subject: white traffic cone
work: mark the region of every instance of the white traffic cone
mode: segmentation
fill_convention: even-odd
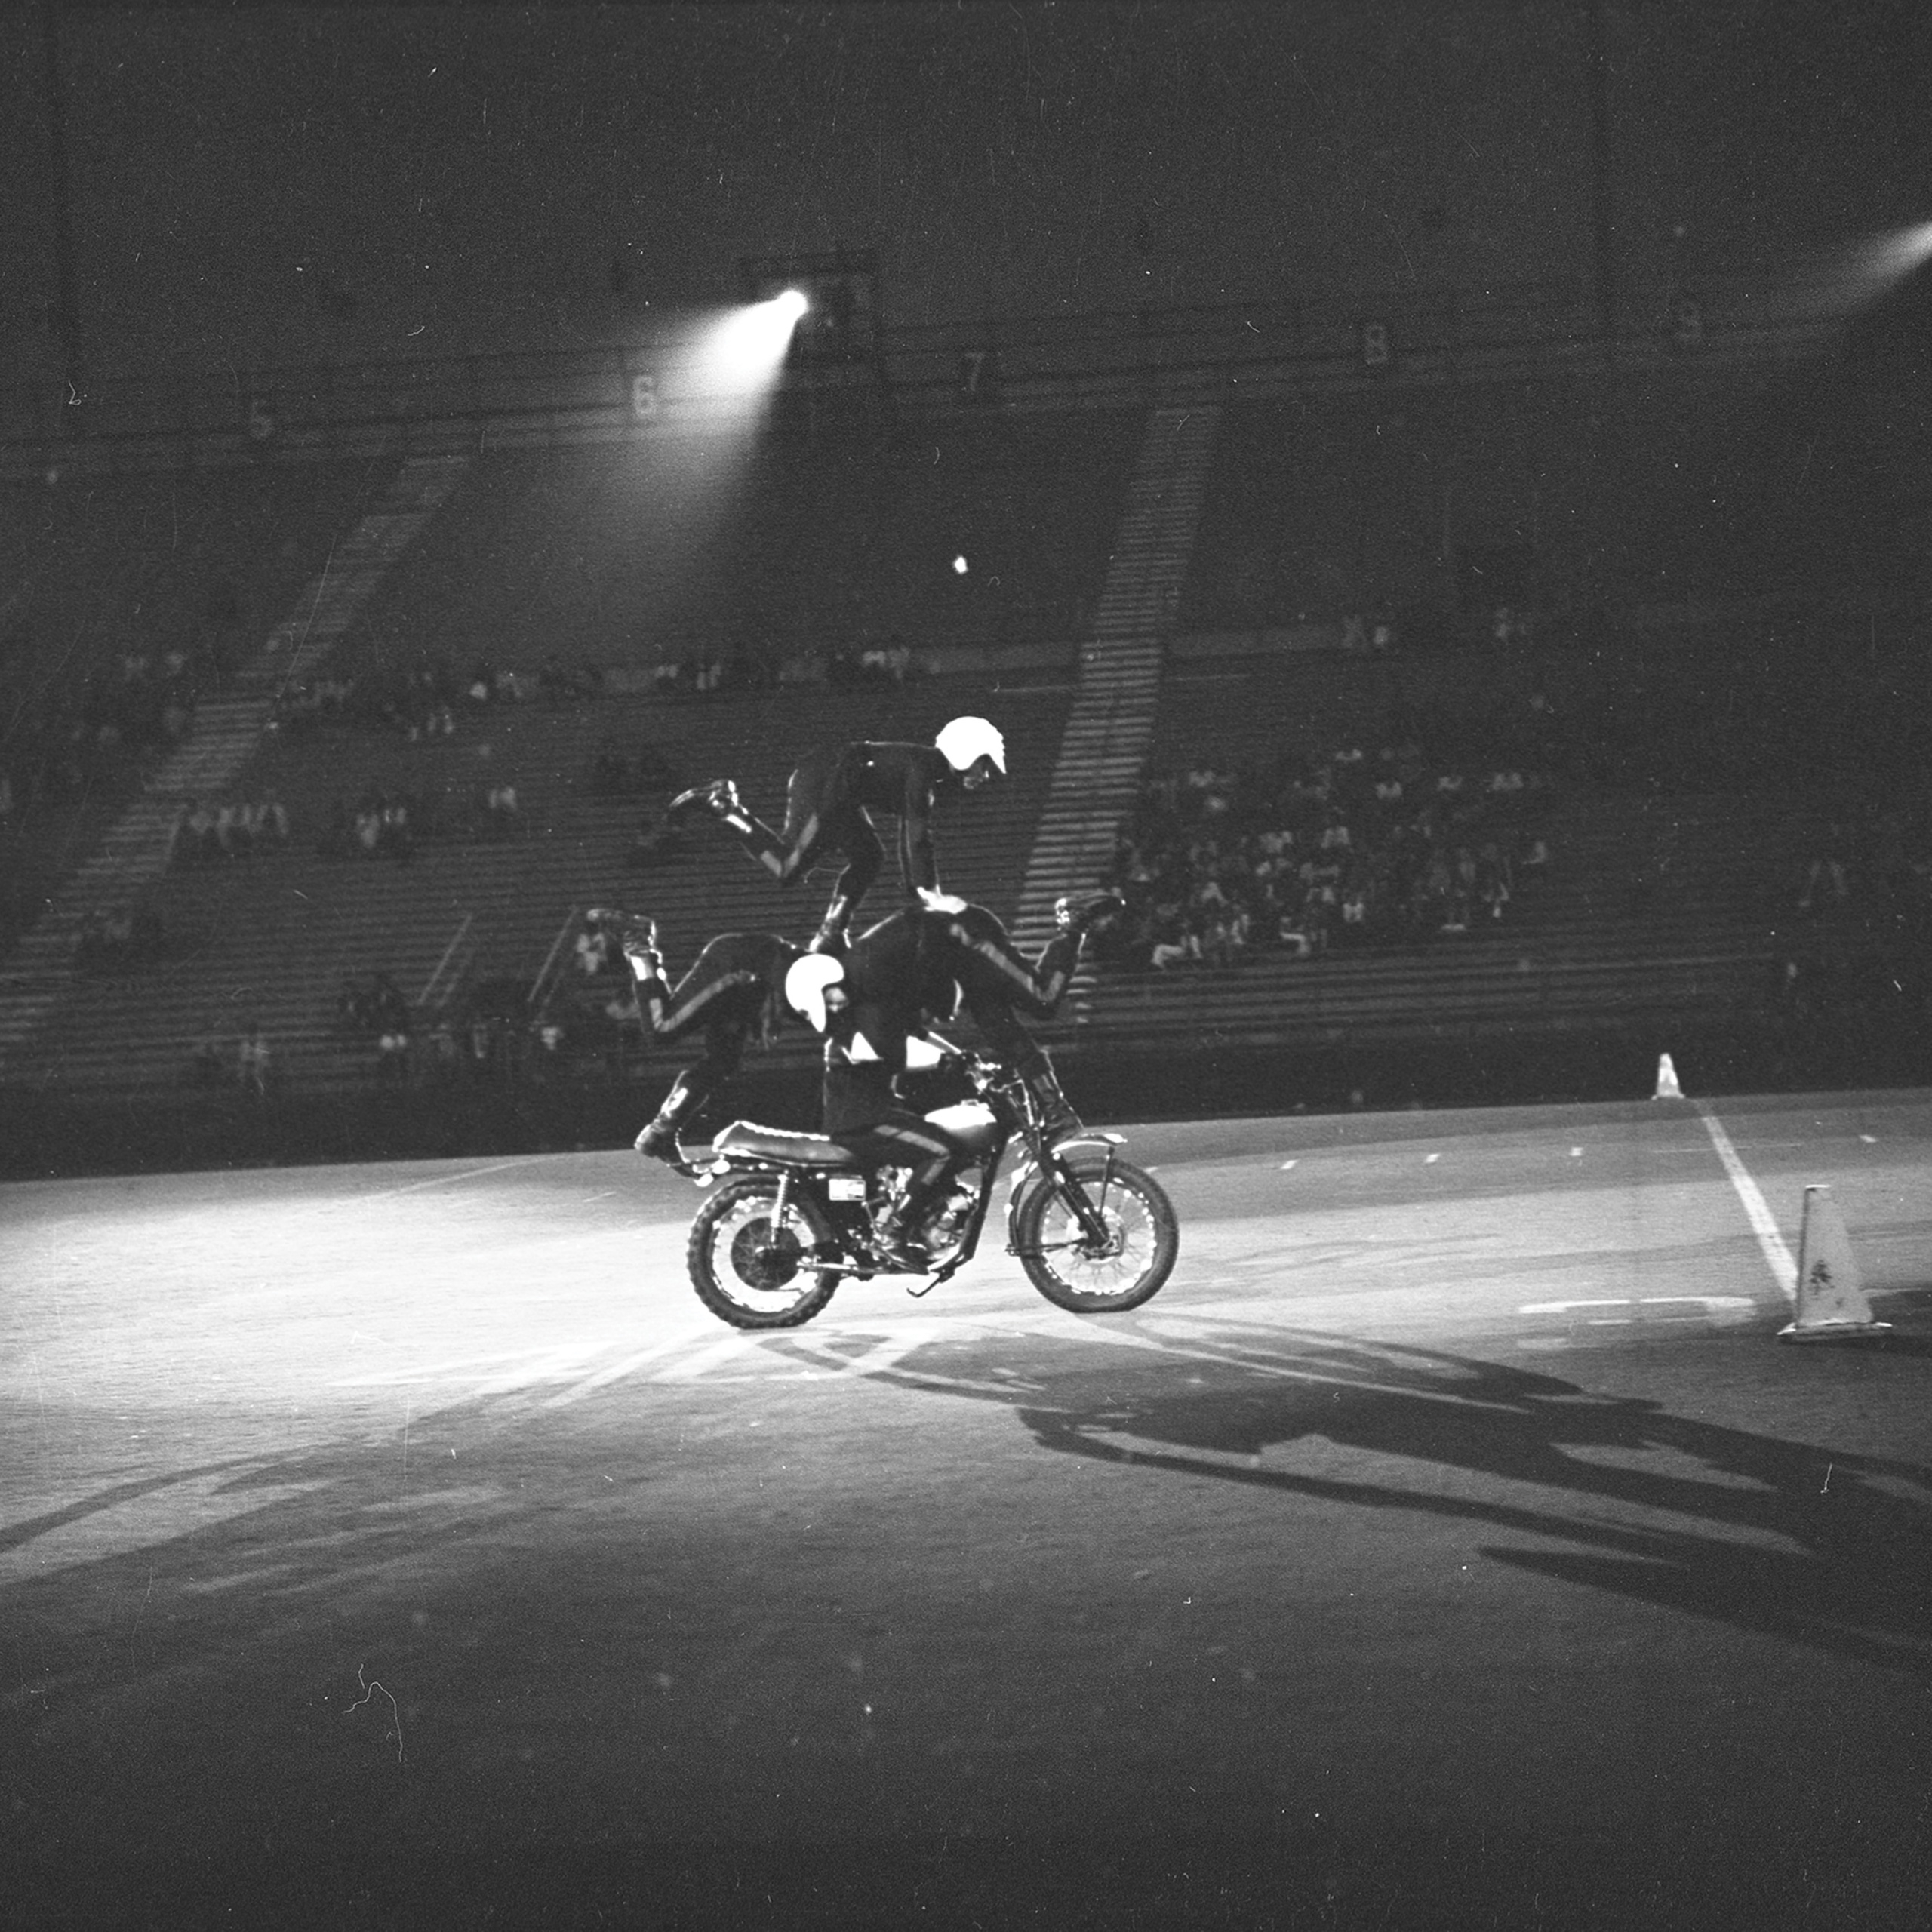
[[[1666,1052],[1660,1057],[1654,1099],[1681,1099],[1685,1097],[1679,1084],[1671,1055]]]
[[[1873,1319],[1843,1217],[1826,1186],[1814,1185],[1805,1187],[1794,1321],[1779,1331],[1779,1339],[1793,1341],[1881,1338],[1890,1332],[1890,1324]]]

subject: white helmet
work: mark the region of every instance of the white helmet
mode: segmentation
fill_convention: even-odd
[[[795,960],[787,971],[784,983],[786,999],[792,1009],[806,1019],[817,1032],[823,1032],[827,1025],[826,989],[842,982],[846,976],[841,961],[826,954],[807,952]]]
[[[955,771],[964,774],[983,758],[987,758],[1001,774],[1005,771],[1004,739],[999,731],[984,718],[969,716],[954,719],[940,731],[934,742]]]

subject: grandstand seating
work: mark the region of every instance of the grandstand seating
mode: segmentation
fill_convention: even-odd
[[[1010,918],[1068,700],[1064,687],[1029,688],[1023,699],[964,680],[944,678],[888,691],[663,700],[617,697],[553,709],[530,703],[466,714],[457,737],[416,744],[355,728],[325,728],[298,742],[269,741],[236,784],[238,796],[275,791],[290,809],[294,834],[288,848],[174,870],[161,897],[170,943],[162,962],[143,971],[76,978],[54,1023],[14,1070],[22,1084],[119,1094],[179,1085],[198,1041],[229,1040],[256,1019],[272,1038],[281,1074],[313,1090],[367,1078],[368,1049],[340,1037],[335,1009],[343,977],[386,971],[412,1000],[422,991],[466,918],[470,977],[531,983],[573,914],[597,902],[626,903],[655,915],[674,972],[715,931],[752,926],[809,936],[830,888],[823,873],[783,893],[715,826],[692,827],[691,857],[639,870],[629,866],[638,802],[592,796],[587,779],[600,748],[648,742],[694,777],[734,775],[753,810],[782,820],[784,779],[798,754],[853,736],[929,738],[949,717],[977,709],[999,721],[1007,734],[1011,780],[946,811],[936,834],[945,883]],[[315,847],[333,798],[371,789],[432,795],[509,777],[517,784],[526,834],[506,843],[423,841],[412,862],[320,857]],[[866,905],[881,917],[897,900],[896,872],[888,869]]]
[[[1743,794],[1660,801],[1643,794],[1592,793],[1552,804],[1541,820],[1553,854],[1549,875],[1519,897],[1498,928],[1416,945],[1295,961],[1264,956],[1240,968],[1103,974],[1081,996],[1077,1020],[1091,1030],[1221,1044],[1303,1044],[1627,1026],[1632,1023],[1729,1023],[1761,1014],[1774,964],[1792,945],[1797,863],[1814,815],[1803,804],[1777,807]]]
[[[982,709],[1008,731],[1014,779],[940,832],[946,881],[1011,919],[1072,692],[1048,672],[1025,688],[961,674],[860,691],[809,685],[712,697],[648,697],[620,676],[605,697],[466,712],[455,737],[418,743],[346,724],[266,742],[231,788],[238,796],[278,792],[294,820],[288,849],[171,873],[162,895],[168,949],[145,971],[77,977],[9,1078],[67,1094],[140,1094],[178,1085],[195,1043],[262,1023],[284,1078],[313,1091],[367,1079],[369,1054],[336,1028],[342,979],[385,970],[414,998],[455,946],[471,979],[531,984],[583,906],[617,899],[656,914],[674,972],[712,932],[744,924],[809,932],[829,881],[783,894],[714,827],[698,824],[689,858],[632,870],[637,801],[592,796],[587,781],[598,750],[651,742],[693,780],[729,774],[767,817],[781,815],[783,776],[806,747],[857,735],[927,737],[948,716]],[[448,506],[352,622],[333,669],[407,668],[426,654],[533,669],[546,656],[620,669],[759,641],[838,641],[856,623],[934,648],[1051,632],[1094,610],[1145,417],[1123,412],[943,423],[919,445],[889,429],[866,447],[804,434],[776,438],[740,477],[737,514],[718,520],[671,451],[645,441],[480,455]],[[1657,1013],[1734,1014],[1759,994],[1810,826],[1802,800],[1606,792],[1571,777],[1549,804],[1552,874],[1497,931],[1391,952],[1082,981],[1056,1038],[1287,1041],[1587,1026]],[[1153,737],[1157,762],[1228,764],[1355,740],[1373,748],[1392,706],[1427,718],[1432,749],[1476,758],[1552,679],[1586,712],[1587,665],[1511,654],[1193,657],[1171,648]],[[518,787],[528,835],[509,843],[423,842],[412,864],[320,857],[315,845],[333,799],[368,789],[459,796],[503,778]],[[307,580],[367,496],[361,473],[293,466],[242,476],[236,524],[263,552],[245,609],[258,638],[268,599]],[[1254,540],[1259,413],[1243,413],[1247,443],[1222,464],[1182,610],[1214,620],[1229,560]],[[1361,489],[1308,511],[1317,538],[1387,480],[1364,455]],[[118,483],[153,544],[169,478]],[[964,584],[947,568],[956,548],[977,566]],[[88,543],[109,544],[106,510]],[[192,614],[200,588],[168,606]]]
[[[1336,954],[1307,962],[1260,955],[1232,970],[1194,966],[1140,974],[1106,970],[1080,992],[1069,1023],[1085,1031],[1272,1044],[1622,1023],[1651,1014],[1735,1017],[1761,1004],[1796,894],[1798,862],[1817,825],[1817,807],[1801,797],[1611,789],[1559,777],[1534,811],[1552,855],[1547,875],[1522,891],[1499,925],[1417,946]],[[1373,752],[1395,731],[1417,730],[1444,766],[1503,754],[1521,763],[1527,691],[1566,685],[1561,664],[1472,652],[1414,663],[1317,655],[1171,665],[1155,730],[1161,768],[1266,767],[1283,753],[1325,752],[1352,743]]]
[[[1355,612],[1439,615],[1460,597],[1473,623],[1494,605],[1592,597],[1618,608],[1746,597],[1788,589],[1832,539],[1836,491],[1792,491],[1830,423],[1812,389],[1791,374],[1753,371],[1725,377],[1669,368],[1604,376],[1554,370],[1521,385],[1393,388],[1243,404],[1228,409],[1197,555],[1179,617],[1183,630],[1211,633],[1339,620]],[[1531,585],[1490,592],[1452,574],[1478,551],[1513,543],[1534,548]]]
[[[36,796],[30,774],[72,725],[91,679],[116,673],[123,654],[138,649],[158,661],[171,650],[186,656],[205,694],[224,653],[233,667],[324,567],[331,546],[387,476],[386,467],[359,463],[125,475],[77,475],[62,481],[0,484],[0,769],[12,779],[14,814],[0,826],[0,946],[9,942],[50,894],[60,876],[86,856],[142,780],[140,761],[124,752],[92,749],[80,761],[84,788],[67,796]]]
[[[342,660],[352,666],[442,653],[461,670],[476,660],[531,667],[553,651],[565,664],[644,669],[706,653],[761,649],[776,658],[801,644],[817,649],[897,636],[918,649],[1016,641],[1070,641],[1097,588],[1143,418],[1136,411],[1039,418],[979,418],[870,437],[792,435],[771,438],[733,472],[718,454],[673,438],[481,455],[448,510],[365,614]]]
[[[386,477],[389,466],[357,463],[131,474],[81,474],[57,484],[0,484],[0,638],[5,638],[4,669],[15,700],[76,697],[92,673],[135,648],[158,655],[176,648],[189,653],[213,630],[236,650],[264,634],[289,609],[301,586],[322,569],[331,546]]]

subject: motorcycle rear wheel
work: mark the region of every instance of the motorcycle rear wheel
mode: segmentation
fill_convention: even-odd
[[[749,1175],[726,1181],[705,1201],[692,1222],[688,1241],[688,1266],[694,1287],[706,1308],[735,1327],[757,1330],[785,1328],[802,1324],[822,1310],[830,1300],[841,1276],[838,1272],[814,1268],[804,1259],[808,1228],[789,1219],[774,1238],[773,1212],[777,1198],[778,1182],[768,1176]]]
[[[1137,1307],[1152,1298],[1168,1280],[1178,1254],[1178,1223],[1170,1200],[1157,1181],[1131,1163],[1100,1155],[1071,1158],[1072,1174],[1109,1232],[1104,1247],[1088,1241],[1078,1220],[1055,1186],[1036,1175],[1014,1215],[1014,1244],[1028,1278],[1041,1294],[1056,1305],[1079,1313],[1120,1312]]]

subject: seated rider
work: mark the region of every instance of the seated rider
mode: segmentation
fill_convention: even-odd
[[[878,1240],[883,1257],[892,1265],[912,1272],[925,1269],[930,1259],[915,1235],[971,1155],[969,1149],[952,1135],[906,1107],[897,1097],[893,1082],[907,1069],[907,1044],[917,1029],[907,1024],[907,1010],[897,1001],[854,1001],[846,991],[844,966],[829,955],[808,953],[795,961],[786,977],[788,1002],[825,1036],[822,1131],[851,1152],[867,1169],[901,1165],[912,1169],[903,1198]]]
[[[838,853],[845,862],[811,951],[832,951],[841,940],[855,908],[881,869],[884,851],[870,816],[875,811],[897,814],[899,866],[907,897],[938,886],[930,820],[937,801],[958,789],[976,790],[1006,769],[1002,734],[983,718],[962,716],[940,731],[932,747],[910,743],[857,741],[810,754],[789,776],[784,830],[776,833],[743,805],[733,781],[721,778],[679,794],[667,810],[672,819],[691,809],[706,809],[728,827],[783,887],[792,885],[828,852]]]
[[[961,1004],[996,1053],[1012,1063],[1032,1087],[1050,1143],[1081,1131],[1081,1122],[1061,1090],[1048,1057],[1017,1017],[1053,1017],[1078,963],[1089,930],[1121,911],[1124,902],[1109,894],[1078,906],[1066,897],[1055,904],[1057,931],[1035,962],[1026,960],[996,915],[985,906],[928,891],[918,906],[889,915],[851,940],[844,956],[848,995],[854,1001],[896,1004],[912,1028],[951,1018]]]
[[[801,949],[774,934],[734,932],[721,934],[707,943],[673,991],[668,986],[655,924],[649,917],[611,909],[592,909],[587,918],[617,931],[633,977],[639,1011],[651,1038],[670,1042],[702,1028],[704,1044],[702,1058],[678,1074],[657,1111],[634,1142],[638,1152],[675,1165],[681,1163],[678,1137],[682,1124],[740,1069],[746,1043],[755,1035],[766,1046],[789,1016],[784,998],[785,976]]]

